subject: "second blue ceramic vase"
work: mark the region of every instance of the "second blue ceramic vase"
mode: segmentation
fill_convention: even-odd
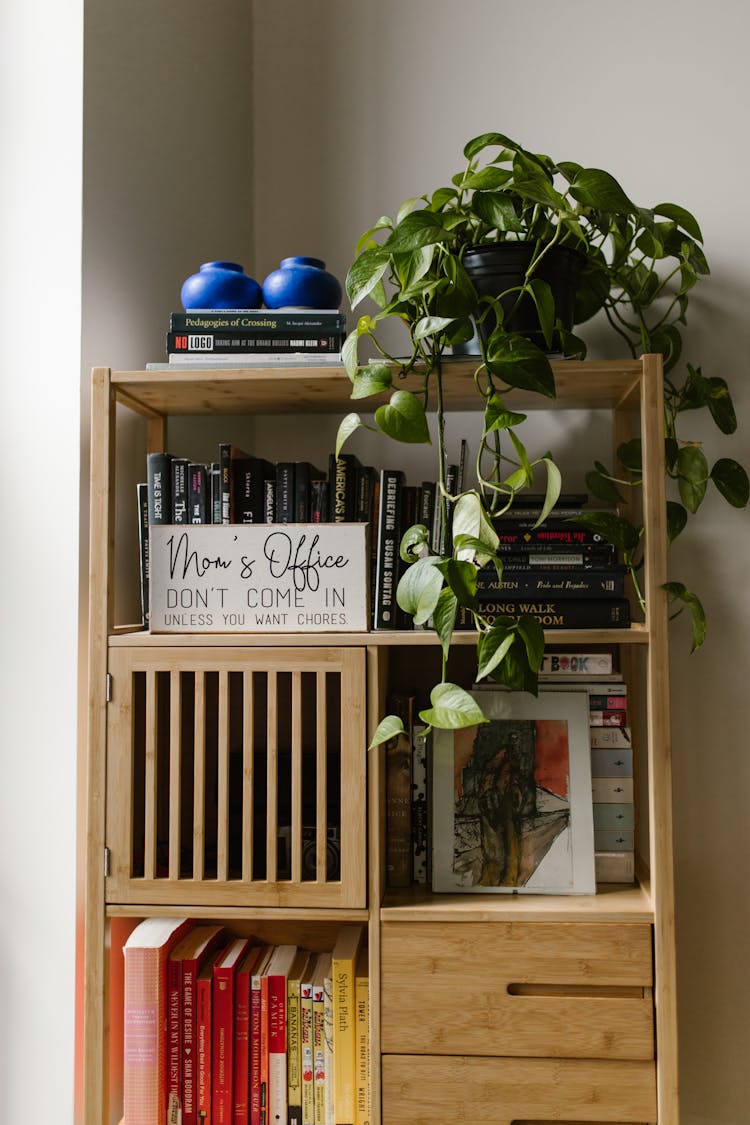
[[[282,259],[280,268],[267,275],[262,287],[264,305],[271,310],[288,306],[318,309],[338,309],[342,298],[342,288],[337,278],[325,269],[325,262],[313,257],[293,256]]]
[[[187,278],[181,289],[181,300],[185,309],[253,309],[260,308],[262,300],[261,288],[257,281],[245,274],[242,265],[227,261],[215,261],[202,264],[198,272]]]

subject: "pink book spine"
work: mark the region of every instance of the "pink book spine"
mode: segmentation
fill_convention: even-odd
[[[158,949],[125,949],[123,1092],[124,1102],[124,1116],[129,1125],[153,1125],[166,1119],[166,1012],[165,991],[166,985],[164,961]]]

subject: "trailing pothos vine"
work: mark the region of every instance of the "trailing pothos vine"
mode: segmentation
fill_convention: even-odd
[[[532,616],[487,618],[476,597],[478,570],[493,565],[502,582],[502,564],[494,520],[543,475],[545,500],[538,523],[542,523],[560,495],[561,475],[549,450],[531,458],[519,433],[526,416],[507,407],[504,395],[514,387],[555,398],[555,383],[548,353],[554,348],[566,356],[585,356],[585,342],[558,317],[552,290],[538,272],[553,246],[570,247],[582,257],[573,325],[601,313],[632,355],[660,352],[665,359],[665,465],[672,493],[667,502],[667,531],[671,543],[699,508],[710,484],[737,509],[748,504],[748,474],[734,459],[722,457],[709,467],[700,441],[677,432],[685,413],[704,410],[724,435],[735,432],[736,418],[727,382],[682,361],[682,340],[691,289],[708,270],[698,223],[687,209],[667,202],[648,209],[634,204],[611,173],[532,153],[501,133],[478,136],[464,147],[465,167],[436,192],[406,201],[394,219],[385,215],[359,239],[346,288],[353,309],[370,296],[378,311],[361,316],[346,341],[343,356],[355,401],[388,394],[367,424],[357,412],[346,415],[339,428],[336,453],[361,425],[403,442],[430,442],[427,411],[436,408],[438,493],[443,524],[453,531],[442,554],[431,552],[425,526],[408,528],[401,542],[401,556],[409,565],[398,584],[397,601],[418,626],[431,622],[442,647],[442,676],[420,718],[428,725],[452,730],[484,720],[472,696],[445,677],[458,607],[471,614],[477,629],[477,681],[487,677],[517,690],[535,691],[544,647],[543,629]],[[474,378],[483,423],[476,463],[477,486],[452,497],[447,491],[443,372],[446,353],[473,338],[478,325],[480,348]],[[463,264],[464,250],[470,245],[521,241],[531,245],[529,264],[521,281],[494,296],[479,298]],[[594,498],[615,505],[642,480],[640,441],[622,444],[612,468],[596,461],[586,480]],[[639,578],[645,529],[613,510],[576,517],[617,547],[630,570],[637,595],[643,601]],[[676,580],[664,586],[676,608],[690,611],[694,649],[704,641],[706,617],[698,595]],[[522,302],[533,302],[540,325],[536,339],[514,330],[514,314]],[[395,356],[383,342],[380,328],[391,320],[405,327],[405,356]],[[401,728],[400,719],[389,715],[379,726],[372,744],[386,740]],[[363,343],[380,358],[360,363]],[[401,378],[412,375],[406,390]]]

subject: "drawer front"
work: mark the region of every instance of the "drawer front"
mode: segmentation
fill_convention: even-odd
[[[634,1059],[652,1059],[654,1054],[651,927],[647,924],[530,923],[384,923],[381,930],[381,1040],[383,1053]]]
[[[657,1120],[655,1064],[651,1062],[596,1060],[505,1059],[390,1055],[382,1059],[382,1125],[432,1125],[443,1120],[478,1125],[515,1125],[518,1121],[546,1125],[561,1122],[590,1123],[594,1125],[646,1125]]]

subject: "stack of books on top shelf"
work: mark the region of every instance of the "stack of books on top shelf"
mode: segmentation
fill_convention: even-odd
[[[192,310],[172,313],[166,339],[167,365],[183,367],[244,367],[278,365],[285,366],[306,365],[317,366],[341,362],[341,351],[346,335],[346,315],[338,310],[287,309],[275,310],[260,309],[256,310]],[[149,369],[158,369],[162,364],[148,364]]]
[[[369,1122],[370,1078],[368,962],[361,925],[342,925],[331,950],[318,953],[289,944],[273,945],[251,937],[235,936],[222,925],[197,923],[190,919],[154,917],[137,925],[124,946],[124,1121],[152,1125],[181,1120],[184,1125],[197,1125],[206,1120],[243,1125],[282,1123],[322,1125],[332,1121],[364,1125]]]
[[[502,582],[492,566],[478,574],[477,596],[482,612],[491,619],[498,615],[516,616],[523,614],[534,616],[547,628],[624,628],[630,625],[630,604],[625,595],[626,568],[617,562],[615,548],[600,535],[579,521],[589,498],[584,494],[563,495],[540,527],[536,525],[545,499],[541,496],[520,498],[518,504],[495,520],[495,529],[499,537],[499,552],[503,561]],[[471,613],[459,612],[458,627],[472,627]]]

